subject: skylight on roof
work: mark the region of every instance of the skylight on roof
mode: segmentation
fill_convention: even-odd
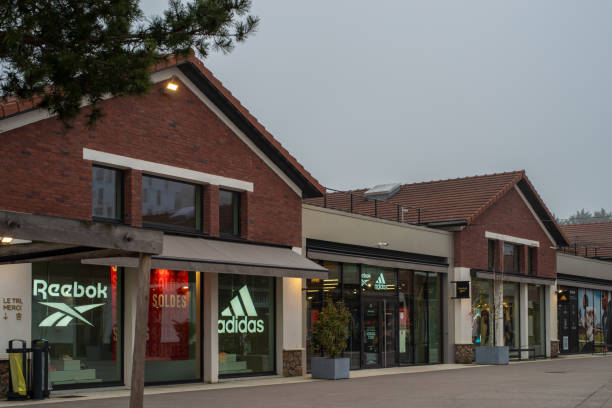
[[[388,184],[383,184],[377,185],[368,190],[363,195],[368,198],[380,200],[384,200],[389,198],[399,191],[401,184],[399,183],[392,183]]]

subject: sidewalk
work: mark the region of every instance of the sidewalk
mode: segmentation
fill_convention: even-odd
[[[225,379],[215,384],[196,383],[155,386],[147,386],[144,390],[144,395],[159,395],[173,393],[183,393],[200,391],[267,386],[277,385],[307,383],[326,381],[313,379],[309,375],[300,377],[285,377],[277,376],[255,377],[232,379]],[[74,401],[100,400],[121,397],[129,397],[130,391],[127,387],[110,387],[106,388],[97,388],[74,390],[53,391],[50,399],[35,401],[30,400],[24,401],[0,401],[0,408],[8,407],[31,406],[45,404],[59,404]],[[440,364],[431,365],[360,370],[351,371],[350,375],[352,379],[383,376],[387,375],[410,374],[426,373],[479,368],[489,366],[470,364],[466,365],[458,364]],[[582,355],[558,358],[557,361],[578,358],[605,358],[601,356]],[[510,365],[548,362],[555,360],[547,359],[543,360],[514,362]]]

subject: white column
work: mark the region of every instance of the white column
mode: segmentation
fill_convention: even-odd
[[[546,334],[545,338],[546,344],[546,356],[550,358],[551,356],[551,341],[558,341],[557,322],[557,297],[555,292],[556,290],[556,283],[545,287],[545,305],[546,327]]]
[[[124,292],[125,296],[124,303],[124,315],[123,338],[124,350],[123,354],[124,364],[124,382],[127,387],[131,387],[132,360],[134,340],[135,323],[136,301],[137,298],[135,294],[137,289],[137,269],[133,268],[124,268]]]
[[[303,280],[299,278],[277,278],[277,309],[276,318],[277,324],[276,331],[277,335],[276,344],[276,371],[278,375],[283,375],[283,351],[299,351],[302,355],[302,364],[305,364],[305,349],[302,345],[303,313],[302,309],[303,303],[303,299],[302,290]]]
[[[471,297],[468,299],[454,299],[450,300],[454,306],[454,340],[455,344],[472,344],[472,322]],[[470,268],[460,267],[454,267],[452,281],[471,281],[470,272]],[[451,288],[453,288],[455,284],[451,284]],[[453,296],[453,293],[449,293],[449,296]],[[470,290],[470,297],[472,294],[472,290]]]
[[[203,381],[209,383],[218,383],[218,377],[219,366],[218,355],[218,274],[205,272],[203,275],[204,282],[203,295],[204,308],[203,315],[203,331],[204,337],[202,354],[203,358],[204,370],[203,369],[204,376]]]
[[[528,328],[528,284],[524,283],[520,283],[520,347],[524,348],[528,346],[528,335],[529,337]],[[521,354],[521,358],[526,359],[529,357],[528,352],[524,352]]]

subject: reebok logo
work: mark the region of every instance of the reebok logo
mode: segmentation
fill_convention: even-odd
[[[252,319],[258,316],[247,286],[245,285],[237,291],[239,294],[230,300],[230,306],[227,306],[221,313],[221,317],[227,319],[220,319],[218,323],[218,334],[230,333],[262,333],[264,330],[264,321],[260,319]]]
[[[43,300],[47,300],[49,296],[54,297],[68,297],[79,298],[86,296],[91,299],[96,298],[101,298],[106,299],[108,286],[97,283],[97,286],[92,285],[86,286],[81,285],[76,281],[71,284],[65,284],[61,285],[56,283],[50,284],[43,280],[37,279],[33,279],[33,296],[41,295]]]
[[[82,314],[87,311],[104,305],[105,303],[92,304],[79,306],[72,308],[64,303],[56,302],[39,302],[39,304],[53,308],[58,310],[58,311],[46,317],[39,325],[39,327],[53,327],[54,325],[57,327],[65,327],[75,318],[93,327],[93,324],[83,317]]]

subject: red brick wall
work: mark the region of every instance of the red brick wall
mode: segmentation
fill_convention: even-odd
[[[553,245],[537,221],[516,190],[512,189],[462,231],[455,233],[455,266],[466,267],[484,270],[488,269],[488,241],[485,237],[485,231],[493,232],[541,242],[537,251],[535,268],[538,276],[556,278],[556,257],[555,250],[551,249]]]
[[[183,85],[175,95],[164,95],[159,84],[149,94],[139,98],[116,98],[103,102],[103,108],[106,115],[93,130],[86,129],[84,117],[80,117],[74,124],[74,128],[66,131],[54,117],[0,134],[0,183],[2,190],[0,197],[0,209],[73,218],[87,220],[91,219],[91,162],[83,159],[83,147],[87,148],[237,179],[254,182],[254,192],[248,195],[246,211],[248,228],[244,228],[249,240],[297,246],[301,246],[301,201],[297,194],[192,93]],[[125,200],[125,221],[138,227],[141,223],[141,173],[137,172],[126,172],[126,192],[132,195]]]

